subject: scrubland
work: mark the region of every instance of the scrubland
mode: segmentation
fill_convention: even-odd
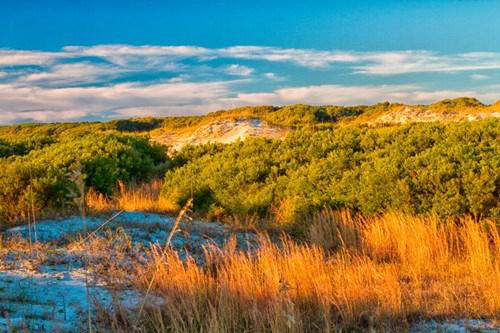
[[[204,117],[133,119],[106,123],[15,125],[0,128],[0,302],[0,329],[60,331],[175,332],[366,332],[434,331],[421,323],[477,319],[480,327],[461,328],[498,330],[500,315],[500,160],[498,104],[486,106],[472,98],[441,101],[427,106],[408,106],[388,103],[356,107],[314,106],[252,107],[213,113]],[[222,119],[243,119],[259,119],[283,130],[284,137],[249,138],[226,144],[188,145],[177,151],[154,142],[155,137],[196,131]],[[44,301],[42,291],[60,288],[84,308],[72,312],[71,330],[65,323],[68,304],[52,291]],[[432,112],[447,121],[381,122],[375,120]],[[102,301],[88,297],[89,289],[98,290]],[[26,305],[44,312],[26,312]]]

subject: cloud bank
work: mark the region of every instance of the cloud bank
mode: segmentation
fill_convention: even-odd
[[[491,85],[495,72],[500,70],[500,53],[482,52],[455,54],[443,54],[427,51],[362,52],[283,48],[260,46],[234,46],[223,48],[208,48],[196,46],[167,46],[98,45],[94,46],[69,46],[57,51],[33,51],[0,49],[0,124],[31,121],[69,121],[110,118],[196,114],[244,105],[305,103],[314,104],[367,104],[383,101],[414,103],[426,103],[440,99],[467,95],[478,97],[487,103],[500,98],[497,85]],[[467,82],[475,82],[475,86],[461,86],[450,89],[447,85],[448,75],[463,75]],[[349,77],[350,83],[339,83],[339,70]],[[413,78],[420,74],[432,75],[425,83]],[[316,84],[304,84],[304,77],[316,79]]]

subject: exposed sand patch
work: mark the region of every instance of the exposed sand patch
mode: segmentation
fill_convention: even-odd
[[[244,140],[249,137],[278,138],[284,138],[288,131],[288,129],[267,125],[260,119],[255,118],[251,119],[245,118],[239,118],[237,119],[219,119],[197,128],[194,131],[185,133],[181,132],[170,132],[159,135],[152,138],[156,142],[170,146],[173,151],[179,150],[186,145],[195,145],[211,143],[221,143],[226,144],[234,142],[238,140]]]

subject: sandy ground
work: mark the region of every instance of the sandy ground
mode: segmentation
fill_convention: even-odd
[[[500,327],[489,322],[481,320],[451,320],[447,321],[440,322],[432,321],[427,321],[415,324],[410,330],[410,333],[496,333],[500,332]]]
[[[243,118],[239,119],[221,119],[202,126],[190,133],[167,133],[151,138],[156,142],[170,146],[172,150],[176,151],[187,145],[195,144],[220,143],[226,144],[234,142],[238,140],[243,140],[249,137],[278,138],[282,138],[286,136],[287,130],[283,128],[268,125],[259,119],[252,119]]]
[[[85,330],[89,312],[92,320],[98,306],[110,310],[117,306],[124,308],[132,313],[139,308],[144,300],[144,295],[139,294],[128,285],[125,277],[122,281],[104,281],[98,272],[109,268],[102,267],[105,256],[107,261],[110,254],[93,248],[90,254],[85,252],[85,247],[73,246],[91,234],[107,221],[109,217],[96,217],[84,219],[74,216],[66,219],[42,221],[36,225],[36,237],[39,245],[29,252],[28,246],[0,251],[0,332],[21,331],[26,329],[30,332],[80,332]],[[126,267],[144,259],[144,250],[152,244],[164,244],[174,222],[174,218],[170,216],[132,212],[125,212],[107,224],[95,234],[102,237],[113,237],[111,242],[116,242],[117,257],[112,260],[122,266],[120,271],[126,271]],[[172,245],[183,258],[188,255],[198,258],[204,245],[213,244],[220,247],[232,236],[236,237],[238,244],[245,246],[255,239],[253,234],[232,233],[219,224],[194,221],[189,223],[181,223],[180,229],[172,239]],[[5,232],[4,239],[25,240],[30,236],[34,242],[35,230],[24,225],[10,229]],[[127,247],[122,251],[120,247],[128,243]],[[148,294],[148,302],[155,296]],[[161,302],[158,298],[152,302]]]

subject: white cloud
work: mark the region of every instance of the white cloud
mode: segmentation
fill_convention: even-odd
[[[78,46],[66,47],[57,52],[25,51],[0,49],[0,123],[24,121],[48,121],[155,115],[172,115],[201,113],[244,105],[305,103],[316,104],[369,104],[386,100],[394,102],[423,103],[460,96],[473,96],[489,103],[500,98],[498,87],[484,86],[452,90],[427,88],[425,84],[375,85],[365,85],[365,77],[356,76],[351,85],[340,85],[333,82],[308,86],[291,86],[294,81],[286,81],[282,74],[293,79],[294,72],[279,72],[280,67],[259,71],[259,64],[250,66],[234,63],[241,59],[275,63],[285,63],[311,70],[326,71],[338,67],[355,74],[377,76],[384,76],[426,72],[460,72],[474,80],[483,80],[488,78],[486,70],[500,70],[500,53],[482,52],[447,54],[426,51],[368,52],[330,51],[254,46],[237,46],[222,48],[208,48],[193,46],[158,46],[99,45],[90,47]],[[253,83],[252,92],[259,88],[256,83],[271,80],[278,89],[248,93],[248,85]],[[225,74],[234,75],[238,80],[221,81]],[[2,67],[28,66],[17,68],[2,69]]]
[[[53,52],[31,51],[16,50],[0,49],[0,67],[16,66],[31,65],[45,65],[53,63],[59,59],[66,58],[74,56],[64,52]]]
[[[242,105],[259,105],[263,104],[280,105],[303,103],[308,104],[323,105],[334,104],[338,105],[371,104],[385,101],[411,103],[427,103],[446,98],[451,98],[463,96],[474,96],[482,99],[486,101],[492,101],[500,97],[500,93],[481,93],[471,90],[445,90],[429,91],[419,86],[409,85],[356,86],[328,85],[318,85],[314,86],[296,87],[278,89],[271,92],[251,93],[239,93],[236,97],[229,100]]]
[[[235,64],[231,64],[226,67],[226,73],[232,75],[243,76],[247,76],[251,75],[254,71],[254,69],[243,65]]]
[[[267,79],[273,81],[284,81],[285,79],[285,78],[276,74],[271,72],[268,72],[263,74],[263,76]]]
[[[485,80],[489,78],[489,76],[481,74],[474,74],[470,75],[470,77],[472,80],[480,81],[478,80]]]
[[[273,62],[289,62],[301,66],[311,68],[324,68],[336,62],[354,62],[358,60],[358,55],[349,52],[335,51],[321,51],[310,49],[288,49],[272,47],[252,46],[233,46],[216,50],[216,55],[221,58],[234,58],[239,59],[262,60]]]
[[[392,75],[423,72],[455,72],[500,69],[500,53],[492,52],[475,52],[452,54],[443,54],[434,52],[414,50],[406,51],[358,52],[351,51],[285,48],[258,46],[235,46],[223,48],[208,48],[196,46],[160,46],[148,45],[140,46],[113,44],[114,45],[78,46],[68,46],[57,52],[27,51],[0,49],[0,66],[35,65],[50,65],[62,59],[73,58],[98,57],[118,66],[129,68],[136,68],[162,70],[173,70],[183,60],[190,58],[203,62],[214,59],[240,59],[288,63],[311,69],[327,69],[333,66],[344,66],[351,69],[358,74],[381,75]]]
[[[239,81],[227,81],[225,82],[189,83],[181,82],[167,82],[152,84],[118,84],[102,87],[79,87],[61,88],[18,86],[10,84],[0,84],[0,123],[7,123],[33,121],[74,121],[82,119],[107,119],[121,117],[157,116],[200,114],[212,111],[246,105],[259,105],[263,104],[280,105],[297,103],[316,104],[340,104],[344,105],[361,104],[370,104],[383,101],[415,103],[427,103],[442,99],[463,96],[474,96],[486,102],[491,102],[500,98],[497,87],[491,87],[486,93],[472,90],[427,90],[419,86],[409,85],[359,86],[325,85],[282,88],[269,92],[249,93],[239,93],[234,90]]]
[[[81,46],[68,46],[63,48],[63,50],[70,53],[74,53],[82,55],[87,55],[104,57],[125,56],[161,56],[184,57],[203,56],[211,51],[207,48],[195,46],[153,46],[149,45],[139,46],[135,46],[123,44],[111,44],[107,45],[98,45],[89,47]]]
[[[23,121],[41,121],[76,120],[87,117],[93,117],[99,119],[104,119],[121,114],[127,110],[137,111],[135,116],[148,115],[148,110],[155,110],[155,114],[167,115],[200,113],[203,107],[217,106],[217,101],[226,96],[230,93],[229,85],[234,82],[187,83],[178,83],[134,84],[129,83],[100,87],[81,87],[59,88],[24,86],[19,86],[11,84],[0,84],[0,123],[7,123]]]
[[[109,80],[114,78],[127,71],[125,69],[105,64],[98,64],[87,62],[79,62],[75,63],[69,63],[56,65],[51,67],[47,70],[28,74],[20,77],[16,82],[20,83],[54,85],[83,84],[89,84],[104,80]]]
[[[202,61],[220,58],[253,60],[290,63],[302,67],[313,69],[325,69],[339,64],[345,66],[352,67],[359,74],[382,75],[391,75],[424,72],[454,72],[495,69],[500,69],[500,53],[490,52],[476,52],[453,54],[442,54],[434,52],[417,50],[403,51],[361,52],[335,50],[331,51],[323,50],[269,47],[261,46],[237,46],[215,49],[193,46],[162,46],[100,45],[90,47],[72,46],[64,48],[63,51],[78,56],[93,56],[100,57],[121,66],[129,66],[135,63],[153,66],[159,66],[168,60],[175,61],[180,59],[193,58]]]
[[[433,72],[445,72],[450,73],[467,71],[488,70],[500,69],[500,53],[467,53],[446,55],[425,51],[406,51],[402,52],[376,52],[361,54],[360,61],[362,63],[354,65],[355,73],[377,75],[392,75],[412,73]]]
[[[152,67],[162,66],[177,59],[182,59],[194,57],[201,59],[208,57],[211,52],[210,50],[202,47],[192,46],[152,46],[148,45],[142,46],[120,45],[99,45],[90,47],[76,46],[69,46],[62,49],[66,52],[83,56],[91,56],[103,58],[119,66],[142,66],[146,65]]]

